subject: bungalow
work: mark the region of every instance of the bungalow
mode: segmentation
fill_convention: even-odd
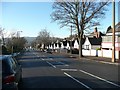
[[[67,40],[66,39],[62,41],[64,48],[68,47],[67,46]]]
[[[97,27],[93,30],[95,31],[93,32],[87,37],[86,38],[86,39],[83,46],[85,48],[83,49],[89,50],[93,49],[96,50],[97,48],[101,48],[102,38],[101,36],[104,36],[104,34],[100,32],[98,32]]]
[[[78,38],[75,38],[74,43],[74,47],[75,49],[79,49],[79,43]],[[83,45],[85,41],[85,37],[83,38],[82,39],[82,49],[84,46]]]
[[[74,42],[74,48],[79,49],[79,46],[77,38]]]
[[[101,46],[102,38],[98,38],[92,37],[94,38],[88,37],[86,37],[86,39],[83,45],[84,47],[84,49],[89,50],[93,49],[96,50],[97,48],[101,48]]]
[[[63,42],[60,42],[62,50],[64,47]]]

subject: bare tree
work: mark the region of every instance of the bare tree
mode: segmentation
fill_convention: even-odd
[[[4,32],[4,28],[0,27],[0,35],[2,44],[5,45],[5,39]]]
[[[25,45],[27,41],[24,37],[16,38],[18,37],[13,37],[7,41],[6,45],[10,53],[11,52],[12,53],[19,52],[24,49]]]
[[[82,38],[85,30],[94,26],[100,25],[100,18],[103,18],[105,14],[106,8],[105,6],[109,5],[108,4],[108,2],[91,2],[91,0],[72,0],[74,2],[66,2],[66,0],[60,0],[63,2],[60,2],[56,0],[56,2],[54,2],[53,6],[53,10],[54,10],[52,14],[51,15],[52,20],[54,21],[58,21],[58,24],[62,25],[60,26],[62,27],[67,26],[71,26],[71,25],[76,28],[77,32],[78,32],[79,46],[79,58],[83,57],[82,56]],[[92,0],[93,1],[95,0]]]
[[[39,33],[39,34],[36,39],[37,43],[40,44],[44,44],[45,46],[49,45],[51,41],[50,40],[50,33],[46,30],[48,29],[42,29]]]

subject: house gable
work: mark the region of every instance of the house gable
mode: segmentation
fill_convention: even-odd
[[[76,39],[74,43],[74,48],[77,48],[78,50],[79,46],[78,41]]]
[[[102,38],[98,38],[92,37],[94,38],[88,37],[86,37],[84,45],[84,49],[89,49],[87,50],[92,49],[100,48],[101,42],[102,42]]]
[[[91,44],[87,36],[84,43],[84,45],[90,45]]]
[[[115,25],[115,35],[120,35],[120,21],[119,23]],[[112,35],[113,34],[112,31],[112,27],[110,25],[107,29],[106,35]]]

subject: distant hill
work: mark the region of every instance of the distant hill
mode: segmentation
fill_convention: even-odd
[[[26,42],[30,43],[36,39],[36,37],[23,37],[28,41]]]

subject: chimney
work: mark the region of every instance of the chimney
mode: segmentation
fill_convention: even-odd
[[[97,39],[99,37],[97,29],[97,27],[95,27],[94,31],[94,35]]]

